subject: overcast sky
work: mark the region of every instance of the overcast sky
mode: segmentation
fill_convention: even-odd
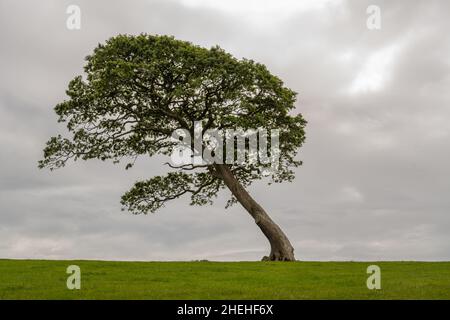
[[[282,1],[207,0],[151,1],[35,1],[1,0],[0,8],[0,258],[19,258],[145,260],[258,260],[269,251],[268,243],[251,218],[239,205],[224,210],[228,194],[225,190],[213,206],[190,207],[186,198],[175,200],[155,214],[136,216],[120,211],[120,198],[135,182],[164,172],[163,158],[143,159],[131,170],[125,171],[123,165],[106,164],[95,161],[74,163],[53,172],[36,169],[44,144],[50,136],[66,131],[57,121],[52,107],[64,99],[68,82],[82,71],[85,56],[98,44],[119,33],[167,34],[207,47],[219,45],[239,58],[246,57],[263,63],[299,95],[296,107],[308,121],[306,145],[298,153],[304,165],[297,170],[295,182],[268,187],[265,183],[255,183],[250,191],[287,234],[295,248],[296,259],[305,260],[450,260],[450,76],[450,1],[380,1],[298,0]],[[81,30],[68,30],[66,9],[71,3],[81,7]],[[366,9],[372,3],[381,8],[381,30],[368,30]]]

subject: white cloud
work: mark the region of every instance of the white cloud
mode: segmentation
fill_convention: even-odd
[[[355,203],[359,203],[364,201],[364,197],[363,195],[356,187],[352,186],[345,186],[340,190],[339,199],[344,202]]]
[[[328,6],[335,6],[341,4],[343,0],[304,0],[300,1],[296,0],[229,0],[225,1],[217,0],[183,0],[180,2],[189,7],[198,8],[207,8],[221,11],[225,13],[239,16],[247,22],[255,23],[260,27],[269,27],[276,23],[281,21],[294,14],[311,11],[321,10]]]
[[[371,54],[366,60],[362,68],[354,79],[348,91],[352,94],[364,93],[381,90],[386,83],[388,82],[391,68],[400,51],[401,47],[399,44],[394,44],[377,51]]]
[[[180,2],[188,6],[198,7],[206,7],[233,13],[239,12],[256,13],[277,13],[289,11],[299,12],[322,9],[328,5],[335,4],[342,2],[341,0],[302,0],[304,1],[292,0],[230,0],[225,1],[217,0],[183,0]]]

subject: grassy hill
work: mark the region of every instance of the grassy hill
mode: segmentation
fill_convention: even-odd
[[[130,262],[82,261],[20,260],[0,260],[0,299],[450,299],[450,262],[295,262],[289,263],[267,262]],[[369,290],[366,286],[366,267],[376,263],[381,269],[381,290]],[[73,264],[81,267],[81,290],[68,290],[66,286],[66,267]]]

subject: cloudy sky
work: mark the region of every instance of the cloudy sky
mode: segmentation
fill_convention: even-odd
[[[50,136],[66,131],[58,124],[52,107],[64,99],[68,82],[82,71],[85,56],[98,44],[119,33],[167,34],[207,47],[217,44],[239,58],[244,57],[263,63],[299,95],[296,107],[308,121],[306,143],[298,155],[305,163],[298,169],[294,183],[272,186],[257,182],[250,191],[286,232],[295,248],[297,259],[305,260],[450,260],[450,42],[448,37],[450,4],[448,0],[434,1],[347,1],[341,0],[279,1],[144,0],[136,1],[41,1],[1,0],[0,8],[0,258],[17,258],[147,260],[257,260],[268,253],[268,244],[248,214],[237,205],[225,211],[226,192],[210,207],[190,207],[186,198],[175,200],[154,215],[136,216],[120,211],[119,198],[137,181],[164,172],[163,158],[143,159],[131,170],[125,171],[124,166],[95,162],[78,162],[53,172],[36,169],[44,144]],[[81,7],[81,30],[68,30],[66,9],[71,3]],[[371,3],[381,8],[381,30],[368,30],[366,9]]]

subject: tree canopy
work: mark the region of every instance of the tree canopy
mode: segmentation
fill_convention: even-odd
[[[280,154],[278,169],[267,177],[269,182],[291,181],[294,177],[294,168],[302,163],[294,158],[305,137],[304,129],[306,122],[300,114],[290,115],[295,107],[296,93],[285,86],[279,78],[271,74],[264,65],[247,59],[237,59],[217,46],[208,49],[169,37],[142,34],[137,36],[118,35],[97,46],[91,55],[86,57],[85,76],[77,76],[69,84],[67,92],[68,98],[54,108],[60,122],[66,123],[69,134],[64,137],[60,135],[50,138],[44,150],[44,157],[38,166],[52,169],[63,167],[69,160],[88,159],[112,160],[116,163],[125,161],[127,170],[139,156],[171,155],[176,145],[171,136],[175,129],[184,129],[194,135],[194,122],[202,121],[204,131],[213,128],[221,130],[241,128],[245,130],[255,128],[278,129]],[[215,166],[210,164],[173,166],[169,164],[173,171],[164,176],[158,176],[136,183],[122,198],[123,206],[135,214],[153,212],[169,201],[187,193],[191,196],[191,203],[197,205],[208,204],[226,184]],[[244,187],[264,177],[261,173],[263,168],[269,164],[255,163],[233,164],[226,165],[229,170]],[[230,204],[237,200],[233,194]]]

